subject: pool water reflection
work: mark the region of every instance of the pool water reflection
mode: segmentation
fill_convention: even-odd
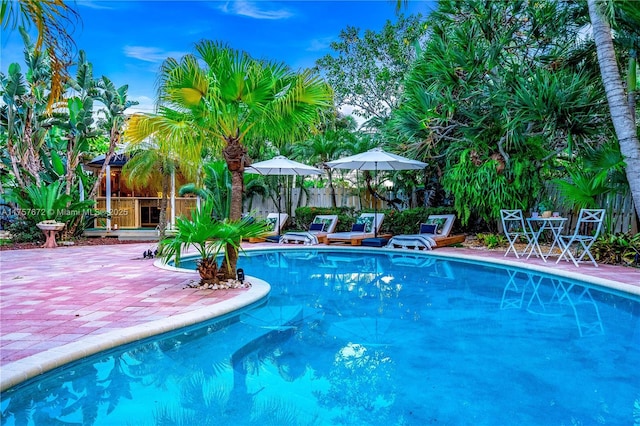
[[[394,254],[366,251],[306,250],[253,252],[239,261],[246,273],[269,282],[273,290],[265,305],[143,343],[128,345],[48,374],[2,394],[3,424],[50,424],[61,421],[100,425],[135,424],[408,424],[632,424],[640,415],[640,301],[574,281],[518,270],[399,252]]]

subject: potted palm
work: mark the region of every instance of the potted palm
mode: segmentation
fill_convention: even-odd
[[[215,219],[212,214],[214,202],[209,198],[201,207],[193,212],[191,219],[177,218],[176,222],[175,235],[162,241],[160,245],[159,256],[165,262],[174,261],[176,266],[179,266],[183,254],[190,246],[194,247],[200,256],[197,265],[197,270],[200,276],[200,285],[215,286],[221,284],[221,277],[225,276],[225,272],[218,264],[218,257],[223,253],[228,265],[228,254],[224,249],[230,244],[236,252],[241,249],[240,244],[243,238],[256,237],[261,237],[269,232],[267,223],[263,221],[255,221],[247,219],[233,220],[226,219],[222,220]],[[227,289],[233,285],[226,285]]]

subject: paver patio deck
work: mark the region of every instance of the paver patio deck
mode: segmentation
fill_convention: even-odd
[[[148,326],[152,323],[170,322],[180,316],[191,315],[202,322],[202,310],[211,310],[241,296],[245,289],[212,291],[187,288],[188,284],[199,279],[196,272],[175,272],[156,267],[153,260],[143,259],[142,252],[156,245],[151,242],[140,244],[70,247],[60,247],[52,249],[6,250],[0,252],[0,365],[3,376],[29,359],[51,353],[63,347],[76,348],[92,339],[95,344],[96,336],[118,335],[131,328]],[[597,267],[582,264],[578,269],[570,262],[545,263],[540,259],[516,259],[512,256],[504,258],[503,251],[495,251],[446,247],[433,251],[438,254],[469,257],[479,260],[497,261],[527,267],[568,274],[581,274],[585,280],[603,280],[640,290],[640,269],[603,265]],[[267,243],[247,244],[246,248],[285,247]],[[153,334],[158,330],[147,330],[141,337]]]

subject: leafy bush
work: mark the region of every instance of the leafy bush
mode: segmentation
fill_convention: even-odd
[[[316,215],[338,215],[338,221],[336,229],[336,232],[341,232],[350,230],[353,223],[355,223],[355,215],[353,207],[328,208],[320,207],[298,207],[295,212],[295,218],[293,218],[292,224],[289,228],[299,230],[307,230],[309,226],[312,222]]]
[[[504,247],[507,245],[507,241],[504,235],[500,234],[480,233],[476,235],[479,242],[485,246],[490,249],[500,247]]]
[[[10,201],[14,202],[28,219],[36,223],[46,220],[56,220],[62,222],[68,223],[77,216],[82,215],[92,211],[92,207],[96,203],[92,200],[78,201],[74,200],[72,196],[68,195],[64,192],[64,185],[60,180],[46,185],[41,186],[31,185],[24,188],[16,189],[10,191],[6,194],[6,198]]]
[[[425,222],[429,215],[440,214],[456,214],[455,210],[451,207],[420,207],[409,209],[402,211],[388,210],[384,211],[385,217],[382,227],[384,232],[389,232],[394,235],[407,234],[414,234],[418,232],[421,223]],[[456,219],[452,233],[457,233],[456,228],[459,228],[459,220]]]
[[[10,233],[12,242],[18,243],[33,242],[44,242],[45,238],[43,233],[36,225],[35,221],[27,219],[18,219],[9,225],[8,230]]]
[[[631,235],[629,234],[617,233],[615,234],[605,234],[596,240],[591,248],[591,252],[598,263],[631,266],[640,267],[640,234]]]

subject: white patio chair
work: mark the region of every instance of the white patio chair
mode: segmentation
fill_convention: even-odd
[[[561,259],[570,260],[578,267],[578,263],[582,261],[585,256],[589,258],[597,268],[597,263],[590,252],[591,247],[599,235],[601,230],[605,214],[605,209],[581,209],[579,215],[573,235],[561,236],[559,239],[562,246],[562,252],[556,263],[558,263]]]
[[[505,209],[500,210],[503,231],[510,245],[504,255],[505,257],[512,250],[517,258],[526,253],[532,245],[532,235],[525,223],[522,210],[518,209],[509,210]],[[527,243],[527,247],[519,254],[514,244],[519,240]]]

